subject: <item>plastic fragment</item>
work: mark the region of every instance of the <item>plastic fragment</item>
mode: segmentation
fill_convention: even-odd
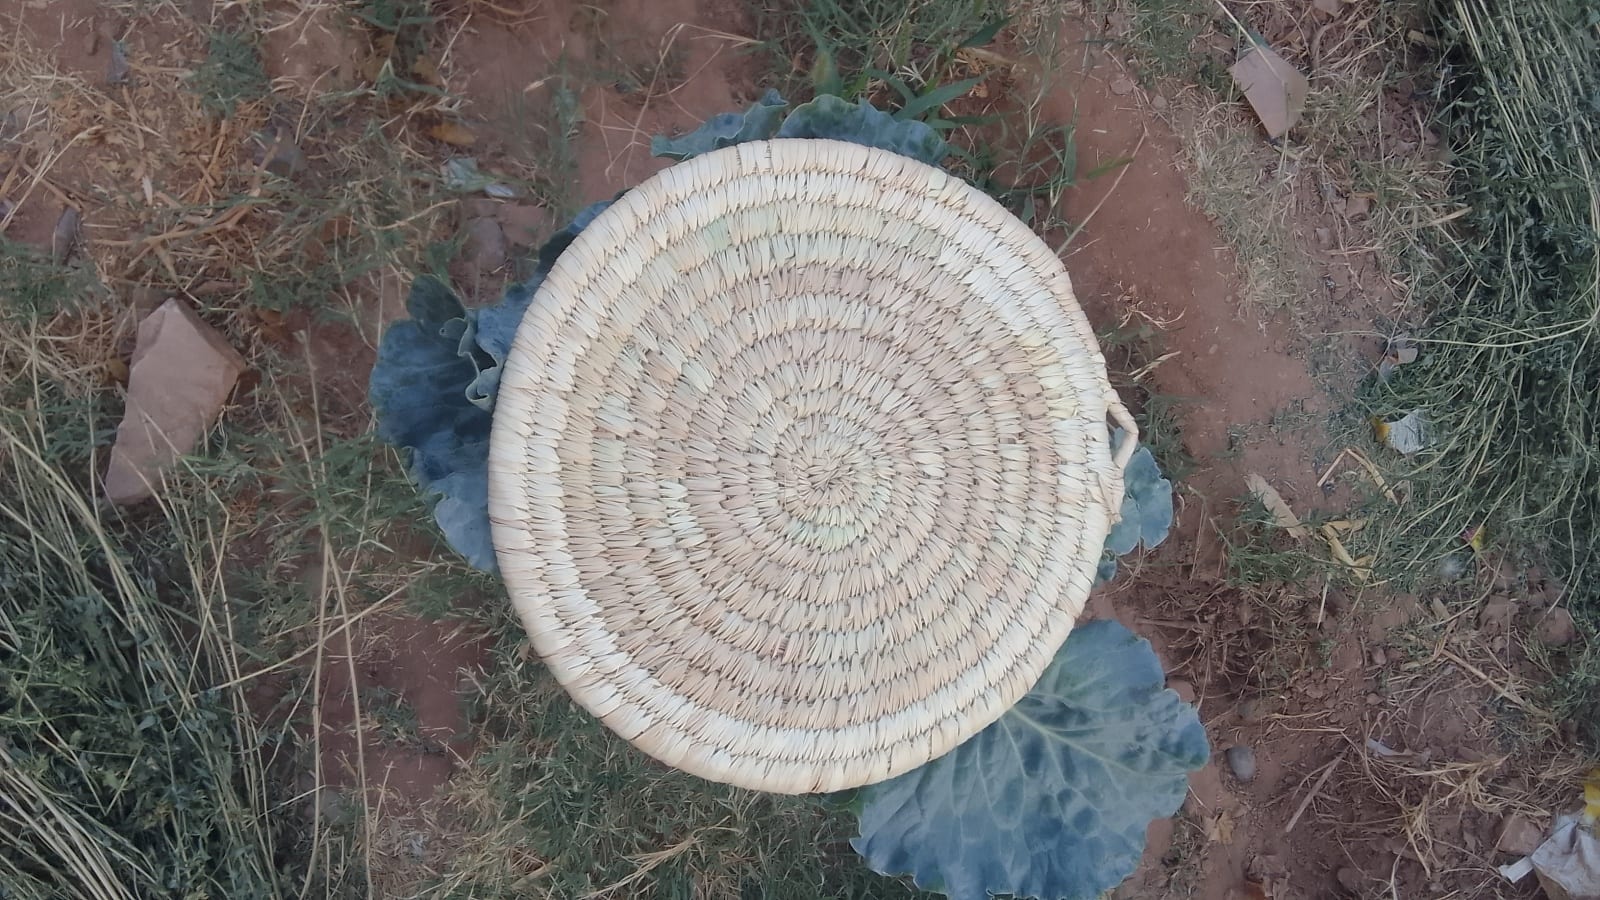
[[[1419,349],[1410,337],[1402,334],[1394,336],[1388,340],[1383,358],[1380,362],[1378,370],[1380,379],[1386,382],[1397,368],[1415,362],[1419,355]]]
[[[1413,411],[1400,418],[1390,421],[1374,420],[1374,428],[1377,439],[1388,447],[1408,456],[1416,453],[1428,446],[1430,439],[1427,423],[1421,411]]]

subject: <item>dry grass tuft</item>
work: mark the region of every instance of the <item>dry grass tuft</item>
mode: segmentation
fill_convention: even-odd
[[[251,88],[256,20],[229,15],[228,35],[165,4],[124,11],[139,21],[128,39],[143,40],[128,85],[104,86],[58,71],[21,28],[0,32],[0,113],[11,109],[0,193],[12,202],[0,227],[15,237],[64,206],[85,212],[84,240],[64,263],[16,242],[0,246],[0,394],[7,412],[0,461],[14,467],[19,445],[50,466],[54,502],[90,511],[80,524],[102,545],[144,566],[108,600],[159,608],[157,641],[200,638],[200,649],[168,668],[191,673],[170,691],[173,704],[204,697],[209,726],[192,731],[200,746],[263,748],[261,759],[236,750],[243,795],[175,837],[205,841],[208,828],[231,828],[232,882],[216,882],[205,892],[254,896],[372,896],[377,818],[361,815],[362,784],[381,785],[382,773],[358,773],[354,805],[336,802],[332,774],[323,771],[327,682],[335,664],[354,682],[349,639],[355,623],[429,577],[437,563],[409,562],[394,549],[432,543],[404,528],[418,505],[390,456],[369,439],[362,361],[413,274],[450,240],[449,207],[420,131],[441,112],[438,95],[409,95],[402,104],[374,83],[340,94]],[[94,476],[119,406],[115,393],[139,312],[169,295],[187,299],[245,353],[252,368],[212,443],[169,479],[158,510],[96,510]],[[138,896],[140,866],[159,876],[182,861],[151,844],[149,858],[116,874]],[[298,4],[278,27],[295,28],[345,4]],[[293,146],[298,158],[291,170],[270,172],[263,162],[274,142]],[[69,809],[117,823],[105,807],[81,803]],[[194,762],[196,778],[226,771],[210,758]],[[11,482],[27,473],[13,468],[0,495],[14,503]],[[212,61],[188,68],[149,62],[163,59]],[[270,827],[269,844],[237,829]],[[248,861],[264,845],[265,870]],[[349,701],[362,719],[360,688]],[[19,517],[49,508],[30,502]]]
[[[1190,124],[1182,139],[1189,176],[1189,203],[1208,212],[1234,250],[1243,280],[1240,300],[1246,309],[1259,315],[1298,309],[1311,292],[1312,266],[1293,226],[1301,168],[1294,160],[1263,144],[1255,133],[1242,127],[1236,105],[1203,105],[1197,97],[1188,113]]]

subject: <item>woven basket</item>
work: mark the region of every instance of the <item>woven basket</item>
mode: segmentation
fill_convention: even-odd
[[[669,168],[630,191],[592,223],[561,256],[522,321],[503,373],[490,448],[490,513],[502,576],[538,652],[571,695],[618,733],[658,760],[708,779],[787,794],[838,790],[891,778],[941,755],[995,720],[1029,690],[1065,639],[1090,590],[1138,431],[1107,380],[1104,361],[1059,260],[1037,236],[995,202],[951,175],[889,152],[823,139],[740,144]],[[1112,449],[1107,416],[1129,431],[1123,446]]]

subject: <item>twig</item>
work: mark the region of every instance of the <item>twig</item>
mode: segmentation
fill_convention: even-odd
[[[19,158],[15,161],[5,175],[3,179],[0,179],[0,196],[5,196],[9,194],[16,182],[18,174],[22,172],[23,166],[19,153]]]
[[[221,182],[221,174],[219,170],[224,144],[229,135],[230,129],[228,125],[229,119],[221,119],[217,128],[217,135],[208,161],[202,170],[200,181],[195,184],[195,194],[197,199],[201,190],[207,190]]]
[[[1302,800],[1284,828],[1284,835],[1288,835],[1294,828],[1313,800],[1319,793],[1330,777],[1332,773],[1348,752],[1348,746],[1341,753],[1325,766],[1321,774],[1308,793]]]
[[[349,694],[354,730],[357,775],[361,791],[363,820],[366,888],[368,897],[374,896],[373,836],[376,816],[369,807],[370,781],[367,767],[366,724],[362,711],[360,682],[356,666],[357,649],[350,629],[346,627],[344,635],[346,672],[349,679]],[[313,415],[316,462],[311,459],[307,444],[302,437],[301,450],[308,469],[313,471],[312,477],[328,478],[323,431],[320,426],[321,412],[316,367],[309,340],[302,344],[305,356]],[[332,572],[331,588],[337,603],[338,616],[345,623],[350,623],[352,618],[348,604],[348,579],[352,573],[340,571],[337,554],[327,533],[327,527],[319,528],[323,563],[321,567],[323,591],[330,588],[328,577]]]
[[[1537,716],[1543,716],[1543,712],[1510,689],[1502,686],[1493,680],[1488,675],[1447,648],[1440,648],[1440,655],[1454,663],[1481,681],[1495,691],[1498,695]]]
[[[47,178],[40,175],[38,177],[39,185],[44,188],[62,204],[66,206],[81,207],[83,203],[61,188],[55,185]],[[26,163],[18,163],[24,174],[34,176],[33,172]]]
[[[1136,146],[1129,155],[1127,164],[1121,166],[1110,187],[1090,211],[1059,244],[1056,249],[1057,256],[1061,255],[1072,242],[1085,228],[1119,187],[1122,180],[1132,166],[1148,136],[1148,128],[1142,131]]]
[[[1424,223],[1424,227],[1436,227],[1441,226],[1449,222],[1460,218],[1472,212],[1472,207],[1468,206],[1435,218]]]
[[[310,839],[311,844],[310,857],[314,859],[323,840],[322,793],[327,783],[324,776],[323,755],[323,716],[322,709],[324,697],[323,681],[325,676],[324,659],[327,646],[327,573],[325,563],[319,575],[320,583],[318,588],[316,622],[318,634],[315,645],[315,658],[310,678],[312,691],[311,723],[312,739],[311,758],[317,801],[311,804],[312,816]],[[307,867],[299,895],[300,900],[308,900],[317,870],[315,864]],[[361,725],[358,719],[356,725],[359,733]],[[355,690],[356,686],[353,682],[350,689]]]
[[[1350,448],[1344,448],[1339,453],[1325,471],[1316,483],[1316,486],[1320,488],[1324,487],[1342,462],[1350,452]]]
[[[381,610],[387,610],[390,601],[404,593],[409,587],[402,585],[372,603],[362,610],[347,617],[336,626],[324,632],[318,644],[306,647],[291,655],[264,667],[239,674],[227,681],[211,686],[208,690],[218,691],[235,687],[257,678],[291,667],[307,656],[318,652],[321,645],[328,640],[341,635],[366,617]]]
[[[53,168],[57,161],[81,139],[98,134],[101,130],[101,126],[94,126],[77,133],[58,150],[46,156],[39,164],[36,170],[30,168],[25,164],[21,164],[22,169],[28,173],[31,177],[26,188],[10,210],[0,220],[0,234],[5,231],[36,189],[43,182],[48,171]],[[59,193],[52,184],[46,189]]]
[[[1192,631],[1205,631],[1204,627],[1196,623],[1173,620],[1140,617],[1137,622],[1142,625],[1173,628]]]
[[[1250,31],[1227,7],[1221,0],[1215,0],[1216,4],[1221,10],[1230,22],[1235,26],[1246,41],[1254,45],[1256,42]]]
[[[211,231],[231,228],[247,213],[259,205],[265,205],[268,201],[261,198],[261,191],[259,187],[253,189],[231,207],[221,214],[193,227],[175,229],[137,239],[100,241],[101,246],[122,248],[143,246],[147,250],[152,246],[168,241],[199,236]]]

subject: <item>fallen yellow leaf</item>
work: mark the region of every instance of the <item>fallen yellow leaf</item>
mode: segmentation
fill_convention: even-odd
[[[412,72],[420,83],[433,86],[443,86],[436,63],[428,55],[420,55],[412,64]]]
[[[1259,474],[1252,473],[1246,476],[1246,486],[1252,493],[1272,515],[1275,523],[1296,539],[1303,542],[1310,538],[1310,531],[1306,529],[1288,504],[1276,490]]]
[[[1358,561],[1351,556],[1338,537],[1338,532],[1325,524],[1320,530],[1323,538],[1326,540],[1335,559],[1350,569],[1352,574],[1364,582],[1371,576],[1372,571],[1369,565],[1364,565],[1363,561],[1370,563],[1370,557],[1364,557],[1362,561]]]
[[[1467,545],[1476,553],[1481,553],[1485,547],[1486,539],[1486,526],[1478,526],[1470,529],[1467,539]]]
[[[359,63],[360,73],[366,82],[376,83],[379,79],[385,66],[389,63],[394,54],[396,39],[395,34],[386,34],[374,39],[372,46],[372,52]]]
[[[1373,482],[1383,491],[1390,502],[1399,505],[1400,501],[1398,495],[1389,486],[1380,473],[1376,465],[1367,457],[1358,450],[1350,449],[1349,452],[1364,468]]]
[[[1234,823],[1229,811],[1223,810],[1206,822],[1207,838],[1211,843],[1231,844],[1234,828]]]
[[[1600,820],[1600,768],[1590,769],[1584,787],[1585,804],[1583,817],[1586,824],[1593,825]]]
[[[427,130],[427,134],[432,138],[451,145],[464,147],[471,146],[476,143],[476,133],[464,126],[455,122],[445,121],[432,126]]]

